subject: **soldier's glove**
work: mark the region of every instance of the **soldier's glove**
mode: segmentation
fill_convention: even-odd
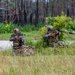
[[[15,39],[18,39],[18,36],[15,36]]]
[[[19,39],[23,38],[23,36],[19,36]]]

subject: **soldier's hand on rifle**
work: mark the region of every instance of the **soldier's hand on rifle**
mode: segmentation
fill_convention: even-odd
[[[18,36],[15,36],[15,39],[18,39]]]
[[[19,39],[23,38],[23,36],[19,36]]]
[[[48,36],[51,36],[51,33],[49,33]]]

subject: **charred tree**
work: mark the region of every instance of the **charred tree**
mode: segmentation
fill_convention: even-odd
[[[36,6],[35,17],[35,25],[37,26],[39,19],[39,7],[38,9],[39,2],[40,1],[36,0]]]
[[[23,10],[24,14],[24,24],[28,23],[27,22],[27,15],[26,8],[26,4],[25,0],[24,1],[24,12]]]

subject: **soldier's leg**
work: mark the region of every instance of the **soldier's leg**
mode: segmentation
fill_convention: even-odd
[[[51,42],[49,39],[49,47],[55,47],[55,42]]]
[[[52,47],[55,47],[55,42],[52,42]]]

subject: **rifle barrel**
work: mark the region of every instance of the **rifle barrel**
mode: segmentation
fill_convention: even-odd
[[[66,30],[62,30],[60,31],[65,32],[71,34],[75,34],[75,31],[70,31]]]

